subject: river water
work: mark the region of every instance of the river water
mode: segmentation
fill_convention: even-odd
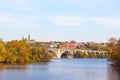
[[[111,66],[111,62],[109,62],[105,59],[52,59],[51,62],[43,63],[34,63],[27,65],[0,65],[0,80],[120,80],[120,73],[119,69],[116,68]]]

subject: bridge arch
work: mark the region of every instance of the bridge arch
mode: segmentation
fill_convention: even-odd
[[[72,53],[71,52],[66,50],[67,51],[62,51],[60,57],[61,58],[72,58]]]
[[[99,51],[87,50],[73,49],[65,49],[61,48],[63,49],[59,48],[60,49],[53,48],[49,48],[48,51],[49,54],[53,55],[54,58],[64,58],[62,57],[67,58],[73,58],[75,53],[78,51],[81,51],[84,55],[89,56],[89,55],[93,55],[93,54],[97,56],[100,55],[104,55],[108,53],[105,51]]]
[[[48,55],[49,53],[52,58],[57,58],[58,57],[56,52],[53,50],[48,50],[47,53],[48,51]]]
[[[73,54],[73,58],[82,58],[82,51],[77,51]]]

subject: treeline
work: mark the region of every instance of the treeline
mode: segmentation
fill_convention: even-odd
[[[106,43],[97,43],[93,42],[89,42],[87,43],[82,43],[75,47],[78,49],[89,50],[91,50],[104,51],[106,51],[107,50]]]
[[[104,44],[100,43],[96,43],[92,42],[91,43],[87,43],[87,49],[92,50],[102,51],[106,51],[107,49],[107,48]]]
[[[45,62],[50,61],[50,57],[51,58],[49,54],[47,53],[47,49],[44,47],[43,46],[39,47],[35,47],[35,46],[33,47],[26,43],[26,40],[22,40],[18,41],[16,40],[14,40],[6,43],[0,42],[0,63],[9,64],[25,64],[33,62]]]
[[[110,38],[109,41],[107,48],[107,52],[109,52],[111,56],[110,56],[109,60],[110,60],[114,63],[112,64],[119,65],[120,65],[120,39]]]
[[[108,53],[104,54],[95,53],[93,52],[94,53],[89,53],[87,54],[83,52],[79,51],[78,50],[75,54],[74,52],[73,58],[109,58],[110,56]]]

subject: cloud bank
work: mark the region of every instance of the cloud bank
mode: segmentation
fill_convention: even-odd
[[[79,26],[83,24],[88,21],[88,19],[80,17],[81,16],[55,16],[53,17],[52,17],[49,19],[53,24],[63,26]]]
[[[90,19],[97,24],[100,24],[107,27],[118,28],[120,28],[120,18],[112,18],[100,17],[94,17]]]
[[[60,26],[80,26],[89,22],[92,22],[96,24],[101,25],[105,27],[114,28],[120,28],[120,18],[116,18],[106,17],[92,17],[88,18],[79,16],[54,16],[50,18],[49,17],[49,21],[54,24]]]

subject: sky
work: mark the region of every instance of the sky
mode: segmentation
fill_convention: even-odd
[[[89,41],[100,42],[107,42],[110,37],[112,37],[119,38],[120,36],[120,0],[0,0],[0,38],[4,38],[2,39],[6,41],[13,40],[19,40],[23,37],[22,36],[26,37],[29,33],[31,34],[31,38],[36,40],[37,41],[69,41],[74,40],[78,42],[85,42]]]

